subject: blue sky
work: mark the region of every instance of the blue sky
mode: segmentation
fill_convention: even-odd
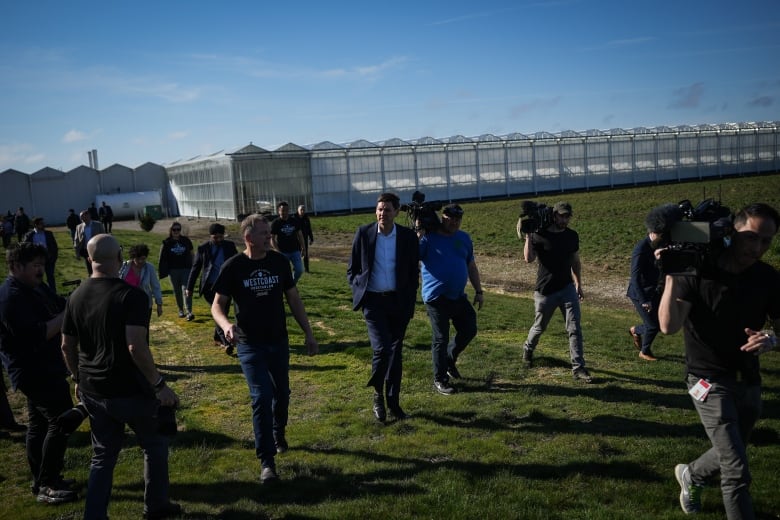
[[[46,166],[66,170],[88,163],[87,150],[97,149],[101,169],[118,162],[132,168],[148,162],[163,164],[253,143],[270,151],[289,142],[305,146],[327,140],[336,143],[466,135],[549,132],[691,124],[780,120],[780,0],[671,0],[637,1],[561,0],[368,2],[154,1],[113,2],[77,1],[5,2],[0,37],[0,172],[10,168],[32,173]]]

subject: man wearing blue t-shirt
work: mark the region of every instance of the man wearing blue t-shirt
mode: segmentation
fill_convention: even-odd
[[[477,317],[473,305],[481,309],[483,298],[479,272],[475,262],[472,240],[466,232],[460,230],[464,210],[458,204],[450,204],[443,208],[441,225],[433,232],[418,231],[419,241],[419,255],[422,265],[422,295],[432,327],[432,354],[435,391],[448,396],[456,391],[450,383],[450,378],[461,378],[456,365],[458,357],[477,333]],[[464,290],[468,279],[476,291],[472,305]],[[450,321],[455,329],[455,335],[450,342]]]

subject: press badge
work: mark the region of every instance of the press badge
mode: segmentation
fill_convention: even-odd
[[[711,384],[704,379],[700,379],[693,387],[691,387],[688,393],[697,401],[705,401],[706,398],[711,388]]]

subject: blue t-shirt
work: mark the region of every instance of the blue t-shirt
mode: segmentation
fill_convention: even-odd
[[[441,295],[454,301],[464,295],[464,291],[468,278],[468,265],[474,260],[473,245],[469,234],[459,229],[453,236],[447,236],[437,233],[427,233],[420,239],[419,248],[420,259],[422,264],[422,297],[424,302],[431,302]]]

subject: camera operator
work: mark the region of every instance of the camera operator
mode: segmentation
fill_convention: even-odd
[[[556,309],[560,309],[565,319],[565,327],[569,337],[569,346],[573,378],[590,384],[593,380],[585,367],[581,326],[580,300],[584,298],[581,282],[581,264],[578,253],[579,247],[579,236],[574,230],[567,228],[573,212],[570,204],[566,202],[558,202],[553,207],[551,224],[535,232],[525,233],[524,256],[526,262],[533,263],[538,257],[539,263],[534,294],[535,312],[535,319],[524,345],[523,360],[526,367],[532,368],[534,351],[542,334],[546,329]]]
[[[450,383],[449,377],[457,379],[461,377],[456,365],[458,357],[477,333],[477,317],[473,305],[482,308],[484,298],[478,269],[474,258],[472,241],[469,235],[460,229],[463,213],[462,207],[451,203],[443,208],[441,226],[430,232],[418,227],[419,253],[422,269],[422,297],[425,304],[432,328],[432,351],[434,387],[439,393],[446,395],[454,393],[455,389]],[[470,303],[464,291],[467,279],[475,289],[474,302]],[[450,342],[449,335],[450,320],[457,333]]]
[[[702,486],[719,478],[727,519],[753,519],[754,515],[749,486],[751,482],[746,449],[747,441],[762,408],[758,355],[772,349],[776,342],[775,336],[761,331],[769,317],[775,331],[780,330],[780,274],[760,259],[770,246],[780,224],[780,217],[775,209],[765,204],[758,203],[744,207],[734,218],[731,244],[715,258],[714,266],[696,275],[667,275],[659,309],[659,321],[662,333],[673,334],[683,327],[686,353],[686,383],[703,426],[713,447],[692,462],[675,466],[675,476],[681,487],[680,503],[684,513],[700,512]]]

